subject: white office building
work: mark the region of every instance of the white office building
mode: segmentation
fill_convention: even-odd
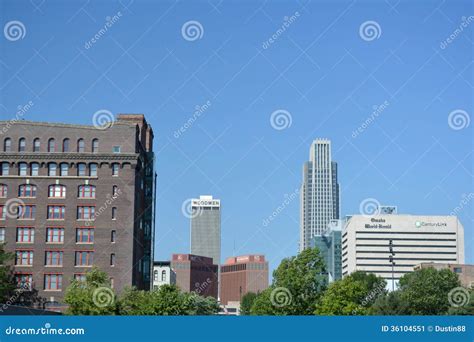
[[[300,234],[299,251],[311,247],[311,241],[314,236],[321,235],[325,232],[329,223],[335,219],[339,219],[339,187],[337,173],[337,163],[332,161],[331,150],[331,142],[326,139],[316,139],[311,146],[309,156],[309,161],[305,162],[303,166],[303,180],[300,191]]]
[[[153,265],[153,288],[154,290],[165,284],[171,285],[176,283],[176,273],[172,270],[170,265],[170,261],[155,261]]]
[[[401,276],[412,271],[415,265],[422,263],[455,263],[464,264],[464,231],[462,225],[456,216],[424,216],[389,214],[377,214],[372,216],[360,215],[350,216],[345,222],[342,234],[342,275],[346,276],[355,271],[363,271],[375,274],[386,279],[389,288],[395,288]]]

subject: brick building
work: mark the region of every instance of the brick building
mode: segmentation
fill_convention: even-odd
[[[240,256],[227,258],[225,264],[220,267],[221,277],[220,300],[221,304],[226,305],[230,302],[239,302],[244,295],[249,292],[258,293],[268,288],[268,263],[263,255],[246,255],[244,256]]]
[[[143,115],[123,115],[117,115],[117,120],[105,126],[94,126],[22,121],[12,122],[0,121],[0,242],[6,242],[6,250],[15,253],[14,270],[18,284],[26,284],[38,290],[40,296],[46,299],[50,307],[59,306],[66,290],[72,279],[83,279],[85,274],[93,265],[108,273],[113,287],[119,292],[126,286],[135,286],[140,289],[150,289],[153,254],[155,179],[153,145],[153,132]]]
[[[171,267],[176,275],[176,284],[183,292],[195,292],[203,297],[211,296],[217,299],[218,297],[218,265],[214,264],[212,258],[208,257],[199,256],[191,254],[172,254]]]

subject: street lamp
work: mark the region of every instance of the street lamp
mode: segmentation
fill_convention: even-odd
[[[393,250],[393,241],[391,238],[389,241],[389,250],[390,254],[389,257],[389,261],[392,267],[392,291],[394,291],[394,267],[396,263],[395,264],[394,258],[395,254]]]

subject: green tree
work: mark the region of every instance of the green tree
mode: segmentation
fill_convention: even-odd
[[[206,297],[200,296],[194,293],[187,293],[186,296],[187,313],[185,314],[192,315],[214,315],[218,313],[220,308],[219,304],[215,298],[211,297]]]
[[[406,303],[403,302],[401,298],[401,291],[397,290],[398,291],[393,291],[385,295],[379,297],[371,307],[371,314],[376,315],[408,315],[408,309]]]
[[[257,294],[252,292],[249,292],[242,296],[240,307],[240,314],[243,315],[250,315],[251,313],[251,308],[257,297]]]
[[[264,315],[309,315],[313,314],[316,307],[316,304],[325,288],[326,280],[326,271],[324,261],[320,254],[318,249],[306,249],[296,256],[282,260],[278,268],[274,271],[273,276],[274,280],[272,286],[258,295],[253,304],[251,310],[251,314]]]
[[[0,242],[0,303],[4,303],[8,302],[13,295],[16,287],[16,285],[14,281],[11,263],[14,257],[13,253],[7,252],[5,250],[5,244]]]
[[[67,312],[68,314],[77,315],[114,315],[116,307],[114,291],[111,289],[107,274],[94,267],[93,269],[86,274],[86,280],[82,282],[74,279],[66,290],[64,301],[69,306]]]
[[[448,269],[437,270],[433,268],[425,268],[406,274],[400,278],[399,284],[400,298],[403,304],[407,309],[407,314],[412,315],[442,315],[446,314],[451,306],[448,297],[449,292],[456,287],[460,287],[460,283],[457,274]]]

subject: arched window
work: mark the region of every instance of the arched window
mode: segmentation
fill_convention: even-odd
[[[86,176],[86,164],[84,163],[78,163],[77,166],[77,175],[80,176]]]
[[[97,175],[97,169],[98,165],[94,163],[90,163],[92,164],[89,164],[89,176],[96,177]]]
[[[54,138],[50,138],[48,141],[48,152],[55,152],[55,140]]]
[[[26,146],[26,139],[24,138],[20,138],[19,140],[18,151],[21,152],[25,152]]]
[[[118,186],[114,185],[113,184],[112,192],[113,196],[117,196],[118,194]]]
[[[39,138],[35,138],[33,142],[33,152],[40,152],[40,140]]]
[[[5,176],[9,175],[9,168],[10,166],[8,162],[5,162],[1,163],[1,175]]]
[[[66,138],[63,140],[62,151],[65,152],[69,152],[70,139]]]
[[[33,162],[35,163],[31,163],[31,176],[39,176],[39,163]]]
[[[154,273],[154,281],[158,281],[158,270],[155,270]]]
[[[57,176],[57,164],[55,163],[49,163],[48,166],[48,176]]]
[[[83,139],[79,139],[77,143],[77,152],[81,153],[85,152],[85,144]]]
[[[164,269],[161,273],[161,281],[166,281],[166,272]]]
[[[19,186],[18,196],[21,197],[36,197],[37,188],[36,185],[28,184],[23,184]]]
[[[99,140],[97,139],[93,139],[92,142],[92,152],[94,153],[98,153],[99,149]]]
[[[66,197],[66,186],[58,184],[54,184],[49,186],[49,197],[52,198],[62,198]]]
[[[92,185],[80,185],[78,188],[78,197],[81,198],[95,198],[96,191],[96,187]]]
[[[20,162],[18,165],[18,175],[23,176],[27,176],[28,172],[28,166],[26,162]]]
[[[3,198],[7,197],[8,191],[8,186],[5,184],[0,184],[0,197]]]
[[[67,163],[61,163],[60,166],[60,176],[68,176],[68,172],[69,166]]]
[[[114,163],[113,165],[112,163],[112,176],[118,176],[119,172],[119,165],[118,163]]]
[[[11,152],[11,140],[10,138],[6,138],[4,141],[4,152]]]

